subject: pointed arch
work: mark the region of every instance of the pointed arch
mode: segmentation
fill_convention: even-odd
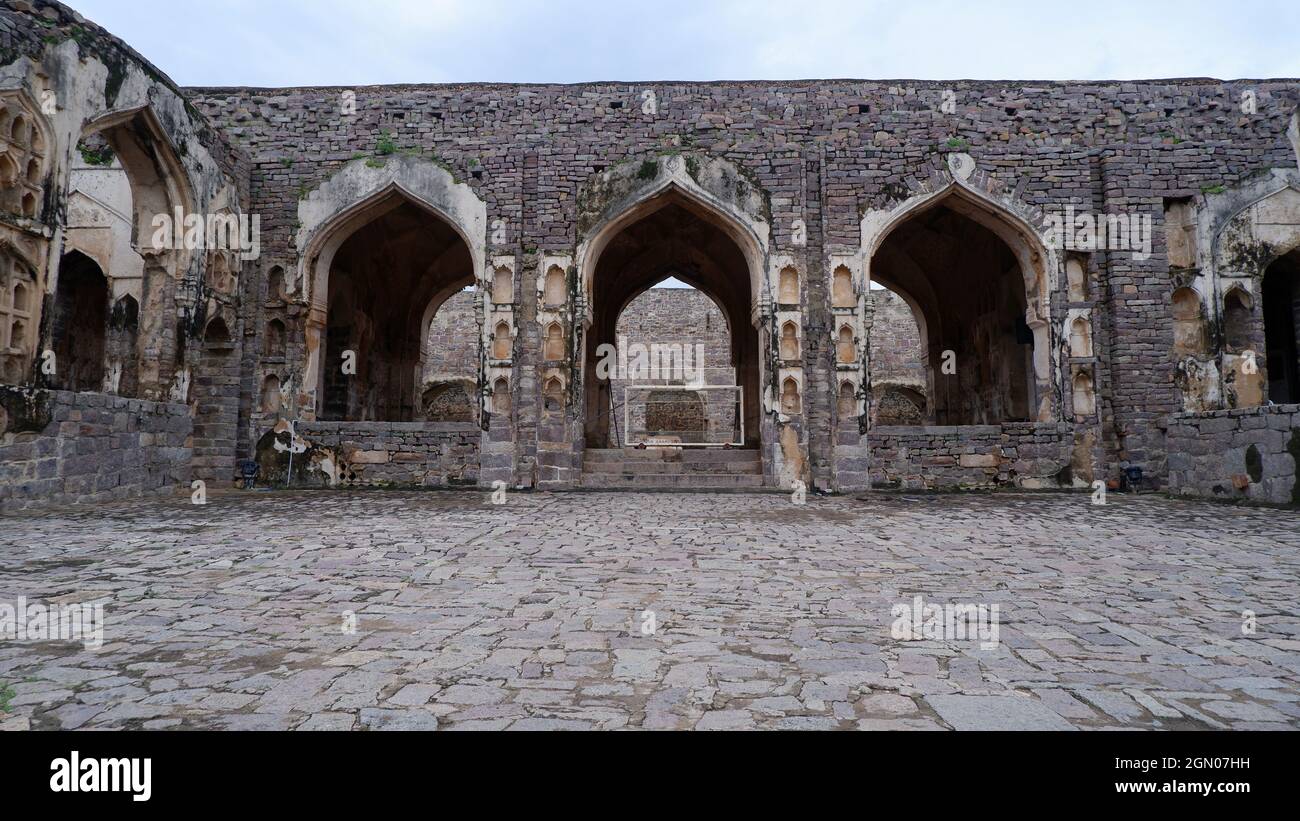
[[[153,107],[147,104],[108,112],[84,124],[81,131],[81,140],[99,133],[108,142],[130,181],[134,209],[132,239],[138,248],[151,246],[154,216],[167,215],[170,219],[178,207],[187,215],[198,211],[191,181],[177,150]],[[176,256],[175,272],[186,271],[192,250],[172,249]]]
[[[649,183],[636,188],[631,194],[607,207],[579,245],[576,262],[588,306],[593,298],[593,284],[597,264],[607,245],[625,229],[671,204],[679,204],[701,219],[719,229],[739,247],[745,258],[750,278],[752,304],[758,306],[762,301],[769,248],[770,227],[761,216],[761,195],[752,189],[749,198],[740,203],[728,200],[700,184],[690,172],[690,164],[685,156],[671,156],[655,161],[656,174]],[[700,178],[712,180],[717,177],[743,180],[745,175],[725,160],[707,158],[708,172],[696,171]],[[700,163],[700,159],[692,157],[691,162]]]
[[[557,361],[565,359],[565,343],[563,329],[559,323],[554,321],[546,325],[543,343],[543,360]]]
[[[423,306],[422,314],[411,318],[419,326],[417,361],[427,357],[427,330],[435,312],[452,294],[475,282],[490,290],[486,264],[486,206],[467,184],[456,182],[448,171],[423,158],[396,155],[387,157],[378,167],[359,159],[346,164],[298,204],[300,227],[295,241],[299,256],[297,278],[286,289],[308,305],[305,346],[307,359],[302,383],[307,411],[314,416],[324,412],[325,376],[323,369],[330,296],[330,274],[336,255],[355,234],[400,208],[413,208],[446,226],[459,241],[448,246],[448,254],[460,243],[468,253],[469,269],[463,279],[445,283]],[[418,385],[420,363],[411,363],[412,377]]]
[[[1206,195],[1208,232],[1210,237],[1210,255],[1219,276],[1260,276],[1275,261],[1300,247],[1300,222],[1293,216],[1300,207],[1300,173],[1295,169],[1271,169],[1268,175],[1221,193]]]
[[[949,184],[934,192],[915,195],[886,211],[869,212],[863,219],[861,227],[864,257],[867,264],[894,230],[909,219],[923,212],[942,205],[984,226],[1005,242],[1021,264],[1021,272],[1025,282],[1027,295],[1033,298],[1027,310],[1037,309],[1040,315],[1036,318],[1044,323],[1048,322],[1051,294],[1055,288],[1060,262],[1058,255],[1031,220],[1028,207],[1005,198],[997,199],[963,181],[954,178]]]
[[[801,359],[801,345],[798,325],[792,320],[787,320],[781,325],[779,345],[781,358],[790,362]]]
[[[362,227],[405,202],[422,209],[445,223],[457,233],[469,249],[476,275],[482,278],[486,269],[486,205],[467,184],[456,182],[449,172],[431,161],[394,154],[384,159],[383,165],[377,168],[360,159],[348,163],[298,203],[300,228],[295,239],[300,261],[297,281],[305,290],[303,298],[313,308],[319,307],[327,294],[329,268],[338,249],[346,239]]]
[[[937,190],[917,194],[889,208],[869,211],[861,222],[862,252],[869,282],[877,277],[872,267],[880,250],[895,231],[915,218],[934,209],[942,207],[977,224],[1002,241],[1018,266],[1023,287],[1024,307],[1023,322],[1033,342],[1031,362],[1033,397],[1037,404],[1029,409],[1029,419],[1051,421],[1058,413],[1060,351],[1054,346],[1050,312],[1051,300],[1063,262],[1045,238],[1030,207],[1008,196],[997,196],[955,177]],[[926,323],[927,342],[933,343],[935,335],[945,332],[935,326],[936,319],[931,312],[917,311],[918,324]],[[926,299],[887,282],[888,286],[915,307]]]

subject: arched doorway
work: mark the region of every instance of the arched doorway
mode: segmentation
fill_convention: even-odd
[[[590,279],[591,321],[585,345],[585,439],[588,448],[606,448],[620,444],[613,426],[620,398],[614,396],[610,380],[597,371],[600,346],[618,346],[617,324],[626,307],[653,285],[672,277],[708,295],[725,316],[729,337],[729,362],[721,363],[704,362],[704,367],[732,368],[743,402],[743,443],[756,448],[760,442],[760,336],[754,324],[752,249],[745,249],[736,237],[744,231],[731,223],[730,218],[670,187],[607,228],[609,235],[601,238],[598,256],[584,267]]]
[[[133,361],[133,395],[146,399],[184,398],[188,378],[184,353],[187,333],[200,330],[190,322],[198,310],[176,285],[184,280],[194,252],[178,240],[182,226],[172,226],[176,232],[168,241],[159,235],[157,217],[172,219],[178,209],[185,214],[198,213],[188,173],[177,149],[155,111],[148,106],[112,112],[83,126],[78,144],[79,159],[72,170],[67,243],[97,249],[106,227],[113,238],[102,253],[97,252],[112,280],[114,294],[132,293],[135,307],[133,336],[140,349],[133,358],[125,350],[109,351],[124,369]],[[99,219],[79,219],[98,210],[93,201],[106,203],[114,213],[102,212]],[[227,293],[223,301],[233,305],[233,298]]]
[[[94,260],[79,251],[73,251],[63,255],[55,295],[52,331],[55,371],[50,380],[54,387],[71,391],[100,391],[103,387],[106,338],[109,316],[109,291],[107,278]]]
[[[920,326],[908,300],[873,281],[868,296],[873,311],[868,360],[871,364],[872,403],[870,419],[872,426],[925,425],[929,416],[930,402],[928,397],[929,383],[927,350]],[[848,335],[848,341],[839,343],[840,361],[852,361],[853,348],[851,332],[846,325],[840,329],[840,336]]]
[[[907,213],[893,223],[878,242],[871,258],[870,276],[906,301],[913,308],[926,356],[928,417],[938,425],[974,425],[1024,421],[1044,421],[1052,409],[1047,325],[1040,312],[1047,303],[1043,253],[1028,244],[1021,231],[996,212],[953,191]]]
[[[430,324],[436,311],[447,299],[476,281],[469,246],[448,222],[401,195],[381,203],[367,213],[369,219],[348,233],[332,256],[325,285],[326,321],[323,367],[320,376],[318,419],[328,420],[408,422],[423,418],[424,368]]]
[[[643,291],[626,305],[616,323],[616,337],[628,360],[627,372],[611,374],[610,382],[614,405],[612,438],[622,444],[653,441],[704,445],[740,442],[739,398],[735,390],[692,389],[692,386],[732,386],[737,385],[731,352],[732,333],[722,308],[706,294],[674,278]]]
[[[1300,404],[1300,250],[1294,250],[1270,263],[1264,274],[1262,285],[1262,298],[1268,383],[1268,400],[1280,404]]]

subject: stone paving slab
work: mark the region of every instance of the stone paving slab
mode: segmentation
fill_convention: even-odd
[[[1085,494],[869,495],[863,499],[810,497],[802,507],[777,494],[512,493],[501,507],[479,492],[215,492],[204,507],[177,498],[6,516],[0,535],[0,603],[104,601],[104,646],[87,650],[80,642],[0,639],[0,729],[196,728],[201,729],[1057,729],[1293,729],[1300,725],[1300,521],[1293,513],[1113,494],[1102,508]],[[899,639],[895,606],[911,606],[917,595],[931,605],[998,605],[998,642],[948,634]],[[1244,611],[1254,612],[1255,632],[1243,635]]]

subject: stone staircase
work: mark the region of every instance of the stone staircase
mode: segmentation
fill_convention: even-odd
[[[679,448],[651,446],[644,449],[631,448],[587,449],[585,453],[581,486],[591,488],[722,490],[761,488],[763,484],[761,456],[758,449]]]

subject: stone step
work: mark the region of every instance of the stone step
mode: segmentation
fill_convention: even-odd
[[[674,488],[693,489],[714,489],[757,488],[763,486],[763,476],[754,474],[641,474],[631,475],[611,473],[583,473],[582,482],[583,487],[603,488],[624,487],[670,489]]]
[[[584,463],[584,472],[591,473],[662,474],[719,474],[723,475],[734,474],[762,473],[761,460],[720,462],[674,462],[626,460]]]
[[[584,463],[603,463],[629,460],[634,461],[696,463],[755,462],[761,462],[761,453],[756,449],[687,448],[679,449],[642,449],[630,448],[596,449],[589,448],[584,451]]]

